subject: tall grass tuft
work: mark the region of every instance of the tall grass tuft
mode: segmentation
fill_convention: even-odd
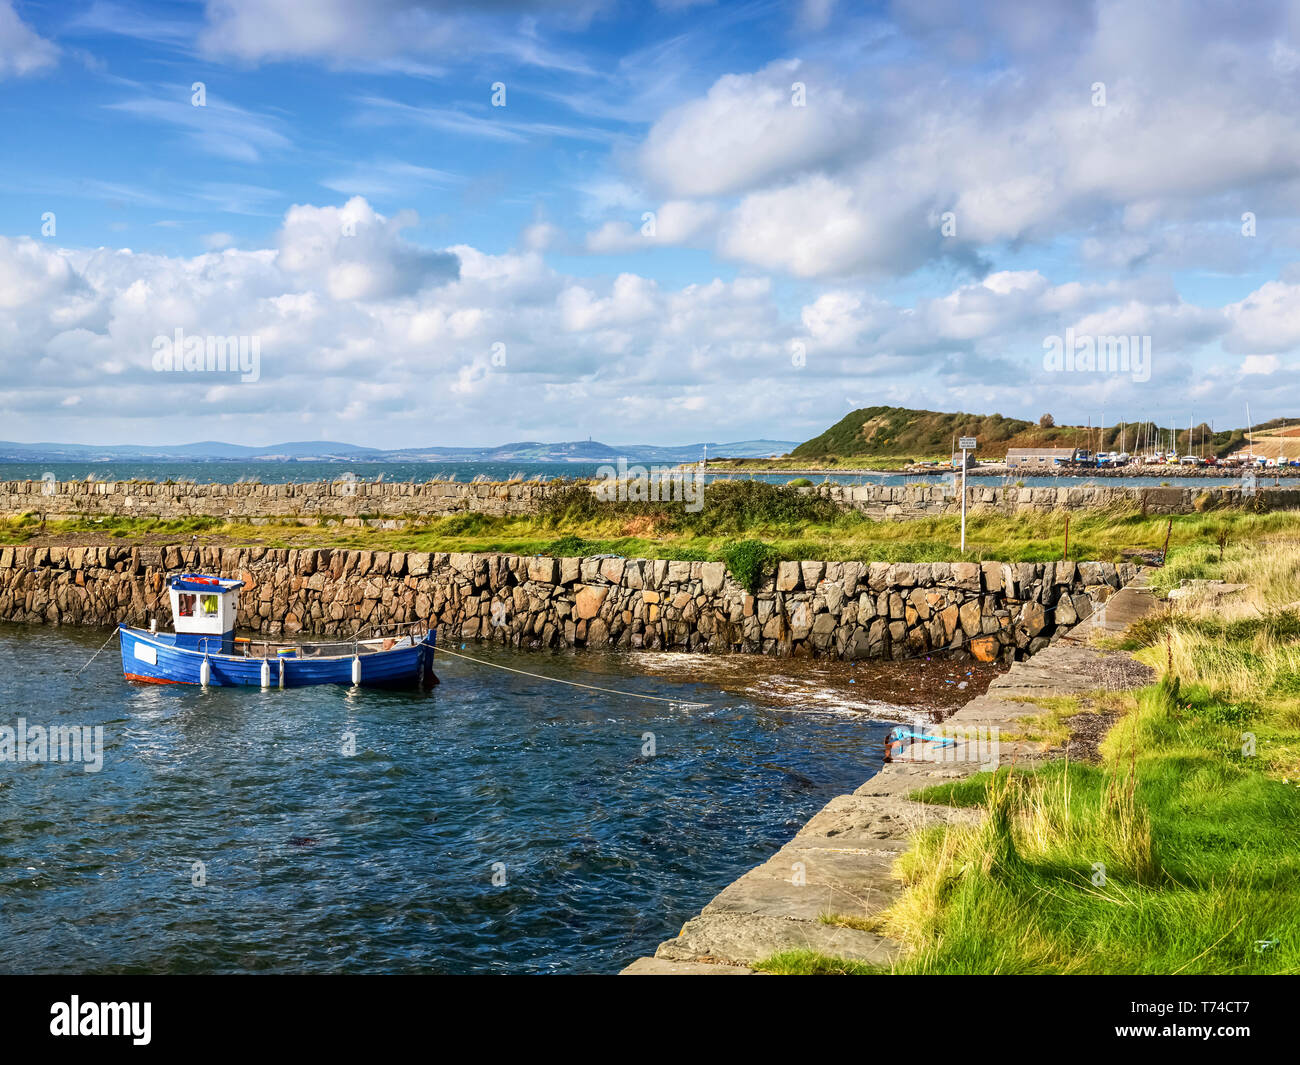
[[[956,824],[922,831],[896,867],[906,891],[883,917],[885,928],[910,948],[898,971],[960,973],[1215,973],[1300,971],[1300,612],[1291,604],[1300,591],[1300,544],[1271,541],[1250,547],[1225,543],[1221,563],[1217,546],[1188,561],[1182,571],[1251,585],[1235,604],[1188,598],[1133,628],[1140,656],[1159,671],[1159,681],[1116,705],[1123,712],[1100,747],[1100,765],[1054,761],[1034,769],[981,774],[923,792],[924,801],[982,808],[981,825]],[[1249,564],[1251,549],[1260,556],[1256,571]]]

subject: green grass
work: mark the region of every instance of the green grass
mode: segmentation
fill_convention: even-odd
[[[1192,616],[1164,648],[1158,643],[1140,657],[1180,669],[1198,663],[1202,680],[1185,685],[1169,674],[1139,694],[1105,740],[1101,766],[1054,761],[1034,771],[1003,769],[926,789],[922,801],[985,808],[983,825],[935,827],[919,834],[898,866],[908,889],[884,916],[885,928],[910,948],[893,970],[904,973],[1300,973],[1300,682],[1296,682],[1292,654],[1299,654],[1295,624],[1265,617],[1240,628],[1227,619],[1206,639],[1226,648],[1218,659],[1208,658],[1196,634],[1214,619]],[[1300,565],[1300,552],[1291,549],[1292,566]]]
[[[724,560],[730,545],[742,540],[760,541],[771,549],[772,558],[880,561],[1050,561],[1062,558],[1065,528],[1064,513],[970,514],[965,556],[958,550],[959,518],[945,517],[879,522],[856,512],[842,512],[827,501],[759,481],[710,487],[707,506],[697,514],[658,504],[615,504],[577,499],[538,515],[518,518],[465,514],[412,522],[400,530],[327,526],[305,516],[259,525],[208,517],[170,521],[124,518],[52,520],[44,528],[34,516],[0,520],[0,542],[14,544],[54,535],[70,540],[84,533],[129,542],[146,538],[187,544],[195,534],[203,544],[256,543],[273,547],[303,546],[408,551],[470,551],[560,555],[610,553],[626,556],[689,560]],[[1174,517],[1170,542],[1170,566],[1156,577],[1158,582],[1214,573],[1220,537],[1227,537],[1229,561],[1260,541],[1300,539],[1300,513],[1259,514],[1225,510]],[[1069,523],[1071,559],[1121,561],[1128,550],[1158,551],[1163,545],[1168,518],[1129,511],[1074,512]]]
[[[834,927],[847,928],[862,931],[877,933],[881,931],[881,919],[877,916],[860,916],[829,912],[824,912],[818,915],[819,923]]]
[[[43,523],[38,515],[25,514],[17,517],[0,518],[0,534],[6,543],[15,543],[38,537],[45,531],[56,533],[84,531],[101,533],[121,531],[131,535],[141,535],[147,533],[205,533],[230,527],[224,518],[194,517],[170,520],[125,518],[85,518],[53,519]]]
[[[810,950],[792,950],[778,953],[755,964],[753,968],[758,971],[778,975],[869,975],[879,971],[877,967],[841,958],[829,956]]]
[[[773,573],[779,556],[776,550],[762,541],[750,539],[734,542],[722,550],[728,570],[743,587],[752,595],[756,595],[765,577]]]
[[[1016,719],[1017,732],[1001,731],[1001,741],[1020,740],[1040,745],[1043,750],[1065,745],[1070,738],[1070,721],[1080,714],[1095,714],[1105,710],[1115,709],[1115,703],[1125,698],[1125,694],[1112,692],[1093,692],[1080,696],[1041,696],[1034,698],[1013,697],[1009,702],[1031,702],[1042,710],[1042,714],[1028,714]]]

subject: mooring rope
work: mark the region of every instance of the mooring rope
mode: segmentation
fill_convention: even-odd
[[[118,634],[120,626],[114,628],[113,632],[105,642],[83,665],[74,676],[74,678],[80,675],[108,645]]]
[[[438,646],[435,651],[436,655],[446,654],[479,664],[541,680],[637,699],[657,701],[676,704],[689,707],[706,707],[710,704],[677,699],[660,697],[565,680],[514,668],[470,656]]]

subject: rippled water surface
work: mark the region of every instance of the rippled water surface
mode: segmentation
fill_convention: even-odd
[[[116,647],[110,645],[80,677],[73,676],[109,633],[0,626],[0,725],[104,725],[107,750],[98,774],[70,764],[0,764],[0,971],[612,972],[669,937],[728,881],[767,857],[831,796],[859,786],[877,767],[886,724],[861,711],[844,712],[827,699],[786,694],[778,703],[703,683],[691,656],[675,656],[649,672],[616,655],[552,656],[467,649],[504,665],[682,700],[671,704],[640,701],[552,684],[443,657],[438,669],[444,683],[431,695],[321,688],[271,691],[139,686],[123,682]],[[355,736],[355,755],[343,754],[348,734]]]

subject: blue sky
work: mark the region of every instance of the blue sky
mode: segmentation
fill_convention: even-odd
[[[1300,211],[1300,20],[1290,4],[910,3],[413,3],[406,0],[273,0],[132,4],[0,0],[0,403],[8,439],[101,442],[335,438],[386,447],[584,437],[665,442],[811,436],[856,406],[887,403],[1074,421],[1150,417],[1232,423],[1296,413],[1300,309],[1297,215]],[[1046,341],[1064,333],[1152,338],[1151,372],[1051,372],[1042,361]],[[184,335],[257,338],[257,372],[158,370],[155,340]]]

